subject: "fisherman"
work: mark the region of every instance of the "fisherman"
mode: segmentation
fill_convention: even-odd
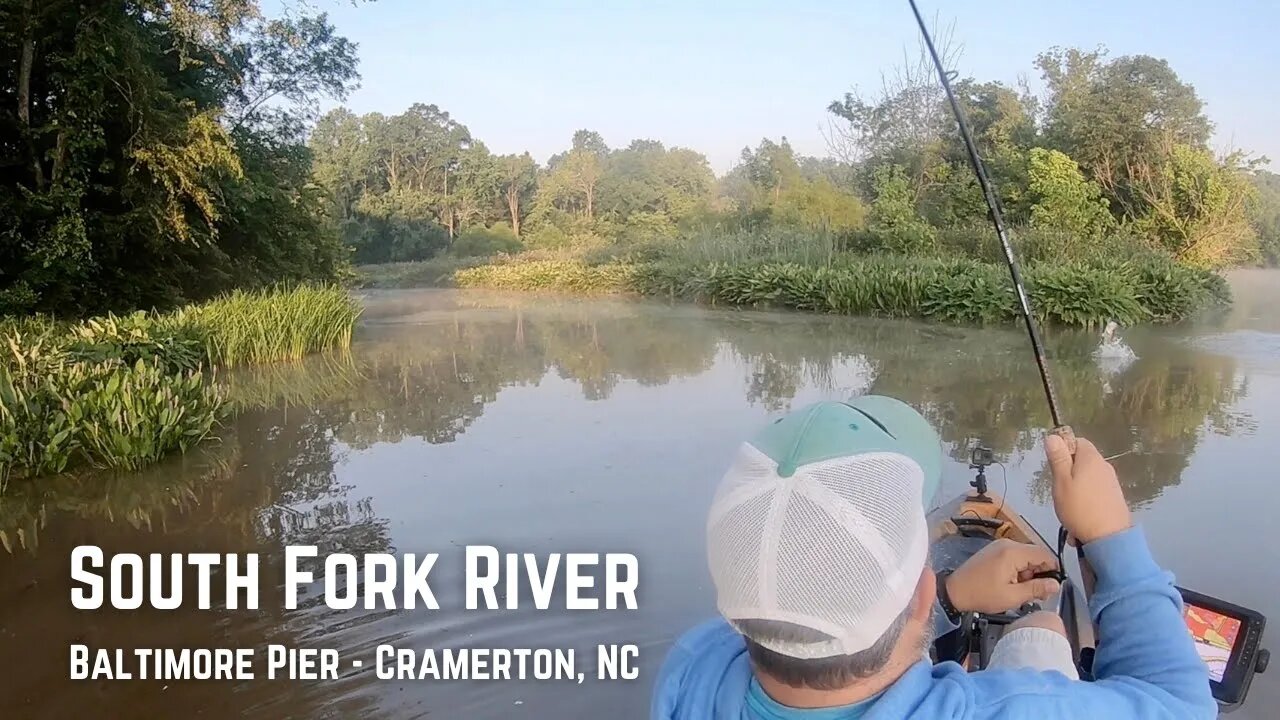
[[[1053,613],[1032,613],[1015,624],[996,645],[988,669],[970,674],[953,661],[932,665],[926,654],[936,635],[956,629],[958,612],[1004,612],[1059,592],[1056,580],[1032,576],[1058,567],[1049,551],[1006,540],[992,542],[949,575],[937,576],[929,565],[925,511],[940,483],[942,459],[939,437],[916,411],[889,397],[865,396],[846,403],[820,402],[773,422],[742,447],[716,492],[707,524],[709,562],[721,618],[693,628],[675,642],[657,678],[650,717],[656,720],[786,720],[903,719],[1216,718],[1206,665],[1199,659],[1183,620],[1180,594],[1152,557],[1140,528],[1134,526],[1114,470],[1089,441],[1080,438],[1074,458],[1063,439],[1052,434],[1045,440],[1057,517],[1082,548],[1097,577],[1089,608],[1100,638],[1090,683],[1079,680],[1063,624]]]

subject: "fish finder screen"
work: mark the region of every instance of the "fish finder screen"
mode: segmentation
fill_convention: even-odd
[[[1242,624],[1241,620],[1190,604],[1185,604],[1184,619],[1196,646],[1198,653],[1208,666],[1211,678],[1215,681],[1222,682],[1225,673]]]

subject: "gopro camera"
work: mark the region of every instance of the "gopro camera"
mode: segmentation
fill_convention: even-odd
[[[971,467],[986,467],[995,464],[994,453],[992,449],[978,445],[971,450]]]

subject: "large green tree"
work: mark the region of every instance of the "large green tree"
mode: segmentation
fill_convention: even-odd
[[[329,277],[343,261],[331,226],[309,188],[310,158],[301,142],[303,126],[318,95],[342,97],[355,85],[355,47],[336,33],[323,15],[269,21],[253,0],[207,2],[144,0],[84,4],[50,0],[8,0],[0,5],[0,285],[0,311],[42,310],[68,314],[102,309],[159,306],[202,297],[229,287],[292,278]]]
[[[582,217],[588,223],[595,221],[597,193],[610,150],[598,133],[584,129],[575,132],[569,152],[552,157],[541,187],[541,198],[547,207]]]
[[[523,218],[527,213],[536,189],[538,168],[537,164],[526,151],[519,155],[512,154],[498,158],[500,176],[502,201],[506,210],[509,223],[515,235],[520,236]]]
[[[1144,55],[1128,56],[1107,60],[1105,50],[1083,51],[1076,49],[1053,48],[1039,56],[1036,63],[1048,90],[1044,102],[1044,136],[1048,147],[1061,150],[1075,160],[1117,200],[1125,201],[1134,164],[1143,162],[1170,142],[1203,150],[1213,128],[1193,87],[1181,80],[1165,60]]]
[[[488,149],[474,141],[469,130],[436,105],[416,103],[403,113],[390,117],[375,112],[359,117],[344,108],[336,108],[319,119],[309,141],[315,156],[315,179],[331,197],[333,211],[341,221],[345,242],[354,249],[357,262],[422,259],[447,249],[463,225],[492,214],[497,202],[500,174]]]
[[[170,305],[236,286],[294,278],[331,277],[343,260],[332,226],[310,186],[311,159],[300,138],[318,96],[344,97],[356,82],[355,46],[335,33],[324,15],[265,19],[254,0],[188,1],[126,0],[115,3],[74,4],[63,1],[7,0],[0,9],[0,161],[0,311],[46,310],[60,313]]]
[[[660,142],[649,140],[635,140],[627,148],[610,153],[600,187],[601,208],[616,222],[624,226],[638,226],[646,231],[670,235],[679,221],[692,215],[709,202],[716,180],[702,154],[680,148],[667,149]]]
[[[853,190],[852,167],[830,159],[823,161],[797,155],[784,136],[779,142],[764,138],[755,149],[743,148],[739,163],[723,178],[721,190],[736,211],[738,221],[755,227],[777,225],[814,231],[826,231],[844,237],[863,227],[866,214],[864,205]]]

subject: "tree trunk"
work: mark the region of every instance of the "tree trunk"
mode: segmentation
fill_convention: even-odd
[[[594,221],[594,184],[589,184],[586,189],[586,206],[588,221]]]
[[[444,175],[444,194],[446,225],[448,232],[450,246],[454,239],[454,213],[449,198],[448,169],[446,168]]]
[[[65,129],[59,131],[57,137],[51,180],[54,185],[57,185],[63,173],[67,151],[66,146],[67,133]]]
[[[520,234],[519,205],[519,196],[518,187],[513,183],[507,187],[507,201],[513,232],[518,238]]]
[[[17,115],[26,137],[33,167],[35,181],[37,188],[42,188],[44,184],[43,170],[35,144],[31,134],[30,109],[30,88],[33,69],[35,42],[34,32],[35,28],[35,19],[33,11],[33,0],[27,0],[25,5],[23,37],[21,43],[21,54],[18,81],[17,98]]]
[[[398,186],[398,158],[394,150],[391,154],[390,160],[386,162],[389,173],[389,185],[391,189],[396,189]]]

